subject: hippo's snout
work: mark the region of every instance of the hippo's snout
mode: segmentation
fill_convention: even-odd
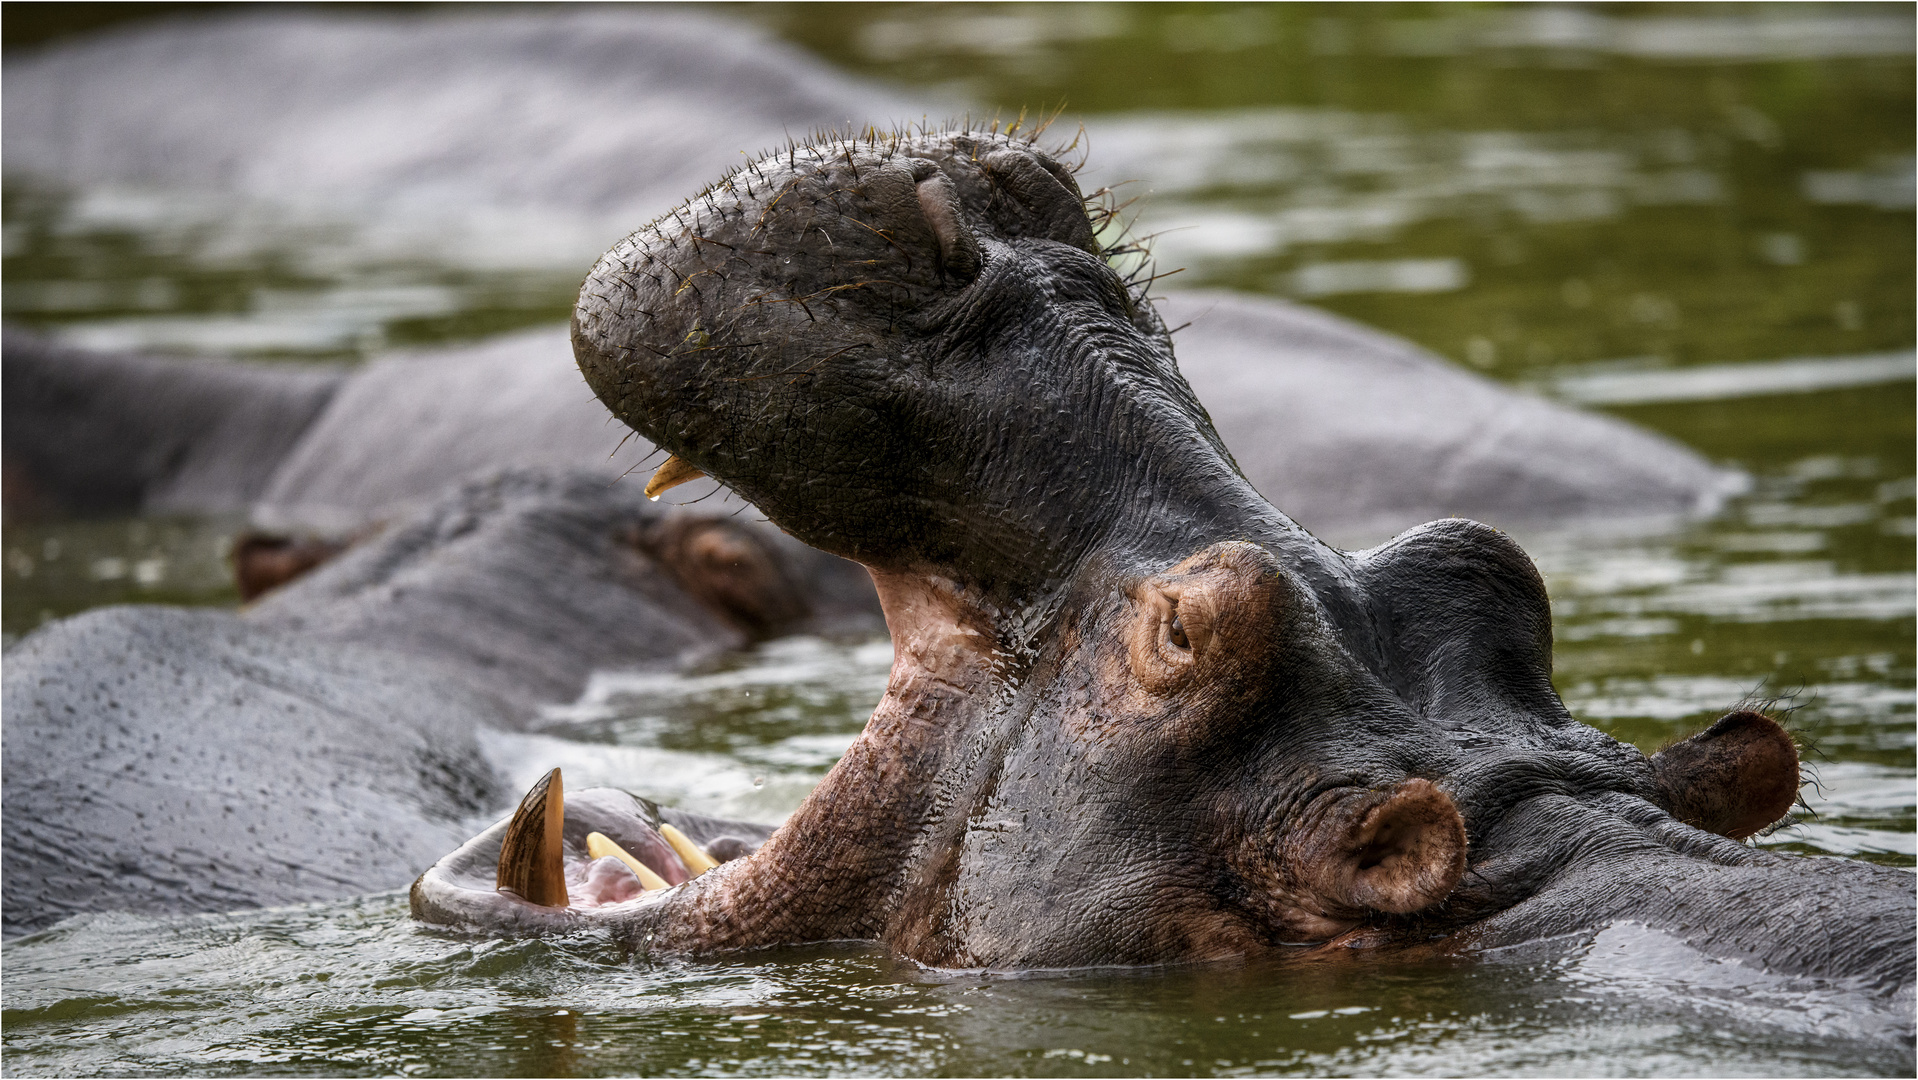
[[[1191,456],[1186,446],[1108,448],[1076,438],[1086,428],[1110,428],[1146,438],[1178,414],[1215,457],[1216,440],[1170,361],[1169,343],[1138,282],[1123,279],[1105,260],[1096,229],[1103,203],[1088,204],[1065,164],[1023,139],[983,132],[878,136],[794,148],[747,165],[692,202],[629,236],[601,258],[582,290],[573,321],[574,353],[589,384],[614,413],[672,454],[646,488],[652,496],[702,474],[716,477],[796,537],[875,567],[953,558],[986,521],[1006,535],[994,542],[1022,572],[1070,558],[1076,533],[1103,521],[1102,485],[1032,493],[1029,480],[1058,472],[1045,458],[1061,447],[1077,447],[1079,476],[1098,477],[1120,461],[1142,469],[1169,455]],[[1134,356],[1121,365],[1153,377],[1129,381],[1147,400],[1107,397],[1112,415],[1085,415],[1086,391],[1111,379],[1104,357],[1079,352],[1089,366],[1063,372],[1052,362],[1088,329]],[[969,422],[955,426],[950,406],[969,402]],[[1157,390],[1169,378],[1174,392],[1168,401]]]

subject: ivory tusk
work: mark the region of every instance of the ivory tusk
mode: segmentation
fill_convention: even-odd
[[[683,833],[671,825],[662,823],[658,831],[679,856],[692,874],[696,877],[720,864],[696,845]]]
[[[599,832],[591,832],[586,839],[587,851],[590,857],[596,859],[609,856],[619,859],[635,873],[644,889],[649,892],[669,887],[668,883],[656,873],[610,838]]]
[[[650,499],[656,499],[663,493],[669,489],[704,476],[702,471],[677,456],[670,456],[655,472],[647,483],[644,493]]]

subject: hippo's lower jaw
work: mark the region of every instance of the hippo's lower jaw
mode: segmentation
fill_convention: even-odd
[[[677,827],[659,820],[657,808],[623,791],[598,787],[575,794],[568,817],[560,770],[555,769],[534,785],[516,811],[433,865],[414,883],[409,900],[416,918],[453,929],[513,935],[550,935],[599,928],[634,946],[660,950],[713,951],[710,935],[694,940],[683,932],[714,892],[725,892],[729,877],[756,871],[747,856],[759,845],[728,834],[697,845]],[[1464,836],[1451,801],[1428,782],[1414,781],[1385,799],[1345,800],[1336,812],[1345,819],[1337,840],[1362,852],[1358,859],[1317,858],[1340,879],[1323,883],[1324,892],[1373,911],[1416,910],[1451,891],[1463,866]],[[1285,936],[1297,942],[1378,943],[1351,938],[1362,921],[1326,915],[1322,904],[1302,907],[1295,903],[1278,912]],[[735,911],[734,948],[778,943],[783,937],[762,932],[745,911]],[[1165,960],[1219,959],[1243,955],[1242,948],[1221,951],[1136,959]],[[787,911],[808,906],[797,897]]]
[[[453,928],[512,934],[563,933],[594,926],[610,926],[636,939],[684,898],[683,884],[758,847],[765,827],[698,819],[688,823],[704,840],[701,844],[664,819],[658,807],[617,789],[597,788],[565,796],[560,771],[556,768],[532,787],[514,814],[491,827],[433,865],[412,886],[411,903],[417,918]]]

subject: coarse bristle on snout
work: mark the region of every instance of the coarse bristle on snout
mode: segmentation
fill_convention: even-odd
[[[572,326],[575,355],[589,384],[613,413],[672,455],[647,486],[651,496],[703,475],[715,477],[797,538],[868,566],[903,565],[959,543],[1045,565],[1068,562],[1109,524],[1082,492],[1030,493],[1095,468],[1094,453],[1125,458],[1141,472],[1229,460],[1173,359],[1169,334],[1145,296],[1153,276],[1106,189],[1085,195],[1074,176],[1083,139],[1048,145],[1039,126],[958,124],[942,127],[819,133],[740,166],[717,183],[612,247],[582,287]],[[1030,428],[1037,393],[1049,401],[1047,425],[1065,423],[1085,400],[1130,416],[1113,445],[1081,443],[1072,460],[1038,460],[1038,445],[1072,445],[1072,431]],[[972,403],[963,424],[948,409],[957,395]],[[1008,568],[981,572],[997,581]]]
[[[759,196],[838,162],[857,172],[860,158],[883,161],[957,149],[978,157],[996,147],[1024,146],[1058,164],[1065,173],[1076,174],[1085,166],[1091,142],[1081,126],[1069,140],[1047,139],[1059,116],[1056,111],[1034,121],[1023,111],[1011,120],[966,118],[883,129],[875,127],[815,130],[739,164],[685,202],[643,226],[608,253],[608,258],[637,249],[678,250],[683,245],[713,244],[698,227],[703,221],[726,220],[745,212]],[[1122,197],[1113,184],[1082,194],[1083,209],[1103,258],[1121,273],[1126,285],[1142,303],[1152,282],[1179,270],[1156,274],[1150,251],[1152,236],[1134,231],[1135,219],[1127,214],[1135,200]],[[664,273],[670,279],[670,267],[648,263],[639,273]],[[685,287],[685,278],[673,278],[676,287]]]
[[[976,122],[969,116],[934,125],[929,122],[881,130],[875,127],[815,130],[802,137],[789,138],[783,146],[733,168],[686,203],[708,200],[739,173],[758,170],[760,163],[785,158],[789,166],[795,165],[799,154],[810,152],[822,159],[840,156],[850,149],[863,147],[889,154],[910,154],[916,145],[957,136],[1016,142],[1049,155],[1075,175],[1084,168],[1090,151],[1090,139],[1082,124],[1069,140],[1046,139],[1061,115],[1058,110],[1031,121],[1024,110],[1009,121],[996,117]],[[1135,200],[1122,198],[1110,184],[1084,194],[1085,208],[1095,231],[1105,242],[1101,252],[1111,261],[1129,260],[1143,267],[1151,238],[1132,235],[1132,220],[1124,216]]]

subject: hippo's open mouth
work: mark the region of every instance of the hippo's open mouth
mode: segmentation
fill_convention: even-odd
[[[587,789],[566,798],[560,769],[554,769],[534,784],[513,813],[434,865],[413,886],[412,905],[428,921],[498,930],[503,917],[509,928],[531,930],[569,929],[587,916],[610,917],[636,913],[671,889],[758,848],[770,830],[761,826],[717,820],[661,808],[647,800],[610,788]]]
[[[866,565],[876,583],[896,655],[886,694],[853,746],[776,833],[659,811],[623,792],[582,792],[565,807],[556,775],[504,822],[435,865],[413,890],[420,918],[502,932],[599,925],[660,950],[695,952],[830,939],[880,940],[921,963],[959,968],[1151,963],[1256,955],[1303,943],[1460,946],[1516,941],[1630,917],[1702,935],[1718,948],[1778,954],[1779,899],[1873,871],[1782,862],[1733,841],[1786,811],[1797,790],[1796,748],[1772,720],[1742,711],[1654,759],[1570,717],[1551,684],[1551,608],[1536,568],[1508,536],[1467,520],[1436,521],[1365,553],[1332,550],[1269,505],[1240,473],[1174,363],[1171,341],[1142,289],[1111,266],[1070,170],[1022,136],[963,130],[821,139],[756,161],[612,249],[583,286],[572,329],[580,369],[614,413],[672,454],[652,491],[700,471],[720,479],[800,540]],[[1873,881],[1870,932],[1909,945],[1910,887]],[[1788,958],[1799,970],[1840,963],[1855,947],[1811,944]]]

